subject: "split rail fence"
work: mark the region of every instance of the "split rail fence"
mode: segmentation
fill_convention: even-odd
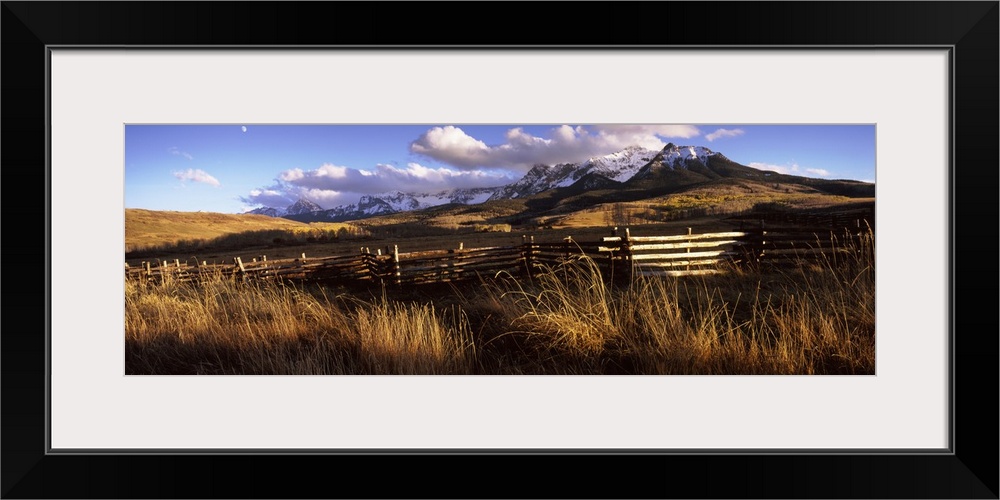
[[[637,275],[688,276],[721,273],[731,265],[761,265],[788,266],[836,255],[873,249],[874,236],[870,228],[858,221],[855,228],[815,232],[791,229],[765,230],[762,221],[759,228],[743,231],[692,234],[689,227],[687,234],[660,236],[632,236],[627,228],[623,234],[604,237],[597,241],[577,241],[570,237],[555,242],[536,242],[534,236],[522,236],[522,245],[465,249],[437,250],[401,253],[397,247],[372,250],[364,247],[355,255],[321,257],[269,260],[263,255],[247,261],[237,256],[230,265],[171,261],[147,261],[136,267],[126,266],[126,279],[158,283],[170,280],[184,282],[220,276],[229,276],[245,280],[285,280],[305,282],[414,284],[437,283],[495,276],[506,271],[514,276],[528,278],[582,256],[589,257],[609,280],[628,279]]]

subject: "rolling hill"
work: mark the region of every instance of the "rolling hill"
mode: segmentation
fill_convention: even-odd
[[[275,231],[306,232],[316,230],[338,230],[352,225],[341,223],[304,223],[283,218],[252,214],[229,214],[206,212],[157,211],[126,208],[125,213],[125,240],[126,252],[137,249],[176,244],[181,241],[210,240],[229,235],[252,232]]]

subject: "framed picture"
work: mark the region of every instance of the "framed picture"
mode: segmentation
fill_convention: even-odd
[[[8,215],[44,215],[42,249],[12,257],[46,256],[44,287],[8,300],[8,307],[44,318],[39,332],[9,327],[4,338],[4,497],[297,497],[330,485],[332,477],[287,479],[304,464],[337,470],[331,497],[479,496],[432,474],[505,479],[481,482],[485,496],[884,497],[998,498],[996,431],[996,402],[996,349],[996,326],[996,315],[969,305],[973,298],[992,300],[997,289],[958,275],[991,275],[991,259],[969,258],[989,243],[968,221],[988,225],[997,219],[997,2],[688,4],[573,5],[584,26],[615,25],[617,46],[581,37],[570,45],[513,44],[494,26],[520,26],[519,32],[549,31],[556,19],[502,8],[483,14],[491,23],[425,22],[409,43],[376,40],[377,33],[413,33],[416,14],[445,6],[356,4],[115,4],[4,2],[5,90],[4,164],[14,185],[44,185],[46,196],[9,204]],[[123,342],[121,268],[129,193],[141,189],[129,172],[130,138],[148,127],[224,127],[241,137],[267,127],[395,127],[424,124],[424,156],[462,161],[426,134],[500,124],[529,140],[547,139],[528,125],[596,124],[687,125],[709,141],[771,127],[851,126],[874,132],[878,223],[874,371],[843,375],[664,375],[655,373],[566,375],[388,376],[358,372],[339,375],[170,375],[157,369],[181,358],[159,357],[133,376],[131,344]],[[172,189],[222,185],[210,164],[174,169]],[[284,186],[319,187],[293,181],[329,174],[317,164],[274,169]],[[395,480],[375,484],[350,480],[375,466],[390,467]],[[538,474],[564,466],[585,468],[586,480]],[[159,151],[181,162],[199,157],[179,145]],[[246,186],[243,202],[264,200],[260,183]],[[250,169],[227,165],[225,183]],[[665,20],[659,29],[643,31],[640,20]],[[437,44],[444,29],[461,44]],[[18,234],[37,234],[35,219]],[[391,165],[397,184],[404,169]]]

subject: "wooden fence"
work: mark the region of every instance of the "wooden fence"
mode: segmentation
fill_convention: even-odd
[[[577,241],[570,237],[555,242],[536,242],[534,236],[522,236],[522,245],[502,247],[463,248],[400,253],[397,246],[373,251],[363,246],[356,255],[321,257],[308,257],[304,254],[295,259],[271,260],[262,255],[246,261],[239,256],[226,265],[173,261],[144,262],[138,267],[126,267],[126,278],[147,282],[194,281],[217,276],[235,277],[244,280],[286,280],[306,282],[415,284],[436,283],[495,276],[503,271],[515,276],[529,277],[582,256],[589,257],[608,279],[628,279],[637,275],[689,276],[724,272],[731,265],[759,265],[788,266],[833,255],[856,252],[874,246],[872,230],[808,231],[789,229],[766,230],[762,221],[758,228],[744,231],[692,234],[690,227],[686,234],[662,236],[632,236],[626,227],[623,234],[604,237],[597,241]]]

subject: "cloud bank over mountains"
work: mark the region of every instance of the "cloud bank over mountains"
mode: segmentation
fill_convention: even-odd
[[[507,131],[504,143],[490,146],[479,140],[466,134],[461,128],[453,126],[433,127],[410,144],[410,151],[461,169],[500,168],[525,173],[535,164],[554,164],[579,162],[591,157],[619,151],[628,146],[639,146],[649,149],[662,149],[666,144],[663,138],[692,138],[700,133],[697,128],[689,125],[605,125],[588,127],[563,125],[551,130],[548,137],[539,137],[525,132],[523,128],[512,128]]]
[[[361,196],[395,190],[413,192],[430,192],[452,189],[502,186],[517,181],[536,164],[551,165],[582,162],[592,157],[611,154],[632,145],[654,150],[662,149],[672,139],[688,139],[700,136],[702,132],[693,125],[640,125],[610,124],[606,125],[578,126],[561,125],[551,128],[544,137],[529,133],[521,127],[513,127],[507,130],[501,143],[489,144],[471,135],[460,127],[450,125],[430,128],[410,142],[408,150],[414,158],[403,166],[396,165],[397,158],[387,158],[383,164],[345,166],[329,162],[312,169],[294,168],[277,173],[273,184],[252,190],[240,200],[247,206],[284,207],[304,198],[325,208],[359,201]],[[704,137],[709,140],[740,135],[744,131],[720,129]]]
[[[505,185],[517,179],[508,172],[487,170],[457,170],[444,167],[433,168],[412,162],[403,167],[380,163],[369,169],[359,169],[329,164],[310,170],[296,168],[281,172],[273,185],[252,190],[242,201],[249,205],[260,205],[276,208],[286,207],[299,199],[307,199],[325,208],[348,203],[355,203],[362,195],[380,193],[394,190],[431,192],[459,188],[488,187]]]

